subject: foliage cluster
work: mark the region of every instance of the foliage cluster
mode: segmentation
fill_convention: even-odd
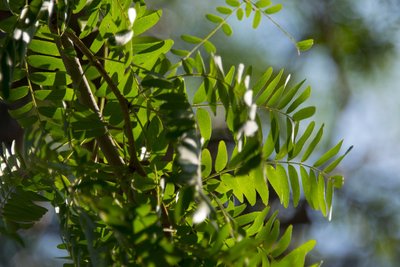
[[[59,247],[67,250],[73,262],[78,266],[89,264],[96,266],[122,265],[155,266],[304,266],[306,254],[316,245],[313,239],[291,250],[292,225],[281,230],[278,212],[270,209],[269,194],[275,193],[284,207],[297,206],[301,197],[312,207],[330,219],[334,189],[342,187],[343,177],[333,171],[348,152],[338,156],[342,141],[320,156],[313,152],[323,136],[323,126],[318,128],[311,119],[316,107],[302,105],[310,97],[311,87],[303,88],[304,81],[291,86],[282,69],[276,73],[269,67],[258,80],[253,81],[251,68],[240,64],[225,71],[220,57],[210,39],[220,29],[229,36],[233,31],[227,20],[234,15],[240,20],[253,16],[253,28],[257,28],[263,17],[276,24],[271,15],[280,10],[281,5],[272,5],[271,1],[227,0],[226,5],[217,7],[217,14],[207,14],[206,18],[216,26],[205,38],[183,34],[183,40],[194,45],[191,51],[173,48],[173,40],[162,40],[145,34],[160,20],[163,11],[147,9],[144,1],[117,0],[69,1],[34,0],[27,4],[22,1],[12,1],[1,7],[12,15],[0,22],[0,28],[8,34],[1,40],[1,98],[18,106],[9,112],[23,127],[26,133],[24,149],[13,154],[7,152],[1,166],[0,212],[0,232],[21,241],[16,230],[30,227],[47,212],[38,202],[49,201],[58,214],[63,242]],[[212,115],[223,115],[233,140],[232,144],[219,140],[216,155],[211,155],[209,148],[212,138]],[[200,80],[193,99],[189,99],[186,86],[190,80]],[[294,42],[299,52],[312,47],[312,40]],[[179,62],[172,62],[170,52],[180,57]],[[262,208],[252,209],[258,199],[263,203]]]

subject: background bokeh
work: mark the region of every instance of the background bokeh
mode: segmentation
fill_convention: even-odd
[[[252,66],[256,76],[271,65],[276,71],[284,67],[286,74],[292,73],[292,83],[305,79],[314,91],[310,103],[317,107],[316,119],[318,123],[326,122],[324,149],[344,138],[344,147],[355,146],[339,169],[347,178],[344,188],[336,193],[332,221],[328,222],[318,213],[307,211],[313,222],[298,234],[298,242],[313,238],[318,241],[316,249],[311,253],[312,261],[324,260],[323,266],[330,267],[347,266],[351,267],[364,266],[396,267],[400,263],[400,135],[400,2],[396,0],[295,0],[280,0],[273,3],[283,3],[284,9],[272,18],[298,40],[311,38],[315,39],[315,47],[299,56],[289,38],[265,18],[258,29],[252,30],[252,18],[239,22],[233,17],[229,22],[235,31],[232,37],[226,37],[222,32],[211,38],[222,58],[225,66],[236,65],[240,62]],[[175,39],[177,48],[189,48],[186,44],[178,42],[180,35],[188,33],[202,37],[208,34],[213,27],[203,16],[207,13],[215,13],[215,7],[225,3],[221,0],[152,0],[147,3],[154,9],[163,8],[163,18],[151,33],[161,38]],[[63,261],[54,258],[66,256],[62,251],[53,248],[60,242],[57,227],[43,228],[39,227],[24,233],[28,245],[25,249],[1,237],[0,266],[61,266]],[[57,225],[50,213],[41,225]]]

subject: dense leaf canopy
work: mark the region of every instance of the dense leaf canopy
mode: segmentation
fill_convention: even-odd
[[[63,243],[60,247],[66,249],[75,265],[90,263],[94,266],[126,265],[151,266],[304,266],[306,254],[316,245],[313,240],[291,249],[292,226],[281,227],[279,216],[270,206],[270,197],[275,194],[283,207],[297,206],[302,199],[327,218],[331,217],[334,190],[342,186],[344,178],[334,170],[347,153],[340,154],[342,141],[321,155],[315,154],[315,150],[323,135],[323,127],[311,120],[317,108],[306,104],[312,90],[302,82],[293,84],[283,70],[275,72],[270,67],[255,81],[252,75],[252,68],[240,64],[226,68],[211,39],[219,29],[228,36],[234,33],[229,20],[251,18],[256,29],[263,20],[275,22],[271,16],[282,8],[267,1],[227,0],[225,5],[216,8],[216,13],[204,16],[216,27],[206,37],[183,34],[181,39],[193,46],[191,51],[174,47],[174,41],[158,39],[147,33],[160,19],[163,11],[146,9],[145,1],[76,0],[70,1],[33,0],[27,6],[21,1],[13,1],[0,8],[10,13],[0,24],[0,28],[7,34],[1,39],[1,98],[9,105],[14,104],[10,113],[26,131],[23,148],[5,151],[1,166],[0,231],[22,242],[15,231],[32,226],[47,211],[38,202],[49,202],[57,211]],[[214,116],[224,116],[230,140],[217,137],[212,125]],[[312,40],[296,41],[285,31],[299,53],[312,47]],[[187,90],[196,91],[192,99],[188,98]]]

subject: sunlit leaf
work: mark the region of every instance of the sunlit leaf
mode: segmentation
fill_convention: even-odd
[[[242,20],[244,15],[244,12],[242,8],[238,8],[236,12],[236,15],[238,20]]]
[[[264,221],[269,211],[269,208],[265,208],[264,210],[260,212],[254,220],[253,224],[246,230],[248,236],[252,236],[258,232],[259,232],[262,227],[264,223]]]
[[[212,128],[210,115],[208,111],[202,108],[198,108],[198,109],[196,113],[197,123],[198,123],[200,132],[205,141],[207,141],[210,139],[212,131]]]
[[[255,5],[259,8],[264,8],[270,5],[271,4],[271,0],[260,0],[256,2]]]
[[[335,169],[337,166],[350,151],[352,150],[353,146],[351,146],[345,153],[333,161],[325,168],[324,169],[323,171],[327,173],[328,173]]]
[[[181,39],[185,41],[186,42],[196,44],[201,42],[202,40],[201,38],[191,35],[184,34],[186,35],[181,35]]]
[[[230,25],[226,23],[225,22],[222,26],[222,29],[224,33],[228,36],[231,36],[233,32],[233,31]]]
[[[323,131],[324,125],[322,125],[317,133],[314,138],[309,145],[307,149],[303,155],[301,159],[302,162],[306,161],[311,154],[312,153],[319,142],[320,141],[323,134]]]
[[[311,93],[311,87],[307,87],[300,96],[296,98],[289,107],[286,112],[289,113],[290,113],[296,109],[296,108],[310,97]]]
[[[208,177],[210,174],[212,170],[212,158],[209,150],[207,149],[203,149],[202,151],[201,158],[203,170],[202,171],[202,177]]]
[[[260,23],[262,18],[261,13],[261,11],[260,10],[256,10],[254,14],[253,22],[252,26],[255,30],[259,25]]]
[[[343,140],[342,140],[332,148],[329,150],[318,159],[314,164],[315,167],[317,167],[323,164],[333,157],[337,155],[337,154],[340,150],[341,147],[343,143]]]
[[[310,240],[298,247],[293,250],[287,255],[282,259],[278,261],[271,262],[271,267],[289,266],[294,267],[300,267],[304,266],[306,254],[314,248],[316,244],[316,240]]]
[[[303,51],[307,51],[308,50],[312,47],[314,43],[313,39],[306,39],[308,40],[299,41],[296,45],[299,50],[303,52]]]
[[[288,174],[291,188],[293,200],[293,206],[296,207],[297,207],[298,204],[300,199],[300,189],[299,178],[296,170],[292,165],[288,165]]]
[[[220,6],[216,8],[218,12],[220,12],[222,14],[226,14],[228,15],[232,13],[232,9],[228,7],[222,6]]]
[[[282,254],[288,247],[290,244],[291,239],[292,235],[292,231],[293,227],[291,224],[286,230],[285,232],[279,240],[276,245],[273,249],[271,253],[271,255],[275,258],[276,258]]]
[[[256,83],[253,88],[253,93],[254,95],[258,95],[258,94],[263,88],[267,86],[267,83],[271,76],[273,71],[272,67],[269,67],[262,75]]]
[[[162,15],[162,11],[160,10],[156,11],[154,11],[147,14],[136,19],[133,25],[133,28],[132,28],[136,36],[137,35],[138,35],[145,32],[149,29],[153,27],[158,22]]]
[[[282,166],[278,164],[276,167],[276,169],[270,165],[267,165],[266,168],[267,178],[272,187],[273,187],[279,198],[284,207],[287,208],[289,204],[290,194],[289,184],[287,175],[285,170]]]
[[[273,14],[279,12],[282,8],[282,4],[279,4],[275,5],[264,10],[265,13],[271,15],[269,14]]]
[[[234,7],[238,7],[240,4],[241,3],[237,0],[226,0],[226,3],[231,6]]]
[[[260,91],[259,96],[256,100],[256,104],[258,105],[262,105],[270,98],[271,98],[278,84],[281,79],[283,72],[283,70],[281,70],[276,76],[268,85],[264,90]]]
[[[208,20],[214,23],[220,23],[224,22],[224,19],[222,17],[212,14],[207,14],[206,17]]]
[[[228,155],[226,147],[225,142],[221,140],[218,145],[218,150],[215,162],[215,171],[218,172],[222,171],[226,166],[228,161]]]
[[[293,114],[293,119],[296,121],[298,121],[306,119],[313,116],[315,114],[316,108],[313,106],[309,106],[311,107],[306,107],[300,110]]]
[[[336,175],[332,176],[328,179],[331,179],[333,183],[333,186],[338,189],[342,188],[342,187],[344,183],[344,177],[340,175]]]

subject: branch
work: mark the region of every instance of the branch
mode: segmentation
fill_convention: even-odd
[[[58,30],[56,25],[50,25],[55,27],[50,27],[51,31],[55,35],[54,39],[66,69],[72,80],[74,88],[79,91],[78,98],[82,103],[90,108],[96,115],[99,120],[103,121],[99,108],[91,91],[89,83],[84,73],[78,58],[66,54],[65,51],[73,51],[74,47],[72,42],[67,36],[58,34]],[[120,156],[113,140],[109,134],[109,131],[105,125],[103,128],[105,134],[95,137],[107,161],[113,166],[124,166],[124,161]]]
[[[78,48],[89,60],[92,65],[97,69],[102,77],[107,83],[109,87],[116,97],[118,101],[122,111],[124,119],[125,135],[127,136],[129,148],[128,150],[130,158],[129,166],[138,172],[141,176],[146,176],[146,173],[143,168],[137,156],[136,151],[135,141],[133,135],[133,131],[129,113],[128,103],[108,74],[101,63],[86,46],[72,31],[66,30],[64,33],[65,38],[69,38]]]

